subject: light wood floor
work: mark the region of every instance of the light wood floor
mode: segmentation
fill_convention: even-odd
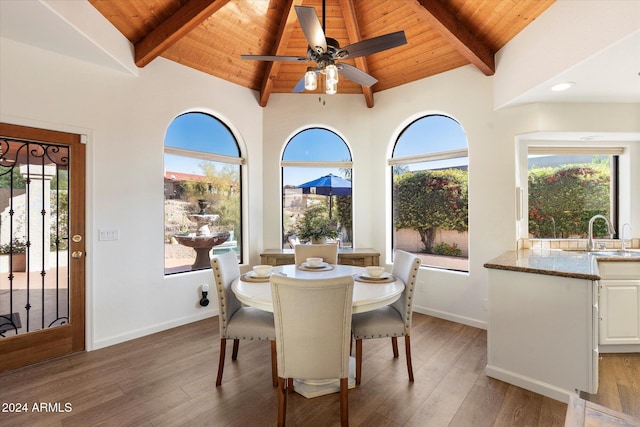
[[[29,413],[9,413],[0,411],[0,425],[5,426],[201,426],[270,426],[276,423],[276,392],[271,383],[269,343],[241,341],[238,360],[231,363],[229,350],[222,386],[215,388],[219,343],[217,316],[167,331],[88,353],[83,353],[0,374],[0,409],[6,410],[9,403],[27,404]],[[486,331],[420,314],[414,314],[412,344],[415,381],[412,385],[407,379],[405,358],[393,359],[389,339],[364,340],[363,380],[361,385],[348,392],[351,426],[562,426],[567,405],[488,377],[483,373],[486,362]],[[640,417],[640,356],[605,356],[602,361],[601,394],[586,398]],[[289,426],[339,426],[339,403],[337,394],[310,399],[294,394],[289,401],[287,418]],[[33,405],[40,402],[50,403],[55,412],[33,413]]]

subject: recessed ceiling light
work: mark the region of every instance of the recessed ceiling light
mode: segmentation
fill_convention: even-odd
[[[551,90],[554,91],[563,91],[568,89],[575,85],[575,83],[573,82],[562,82],[564,83],[559,83],[552,86],[551,85]]]

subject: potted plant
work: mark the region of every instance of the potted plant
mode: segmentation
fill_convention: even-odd
[[[0,245],[0,254],[9,255],[12,263],[11,271],[22,272],[26,271],[26,242],[15,237],[11,243],[9,243]]]
[[[296,227],[296,234],[299,239],[305,241],[310,241],[313,243],[324,243],[328,238],[333,239],[338,237],[338,233],[335,225],[328,216],[328,212],[325,206],[319,205],[313,205],[306,210],[304,215],[299,221]]]

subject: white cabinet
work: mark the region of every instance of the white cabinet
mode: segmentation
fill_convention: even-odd
[[[601,278],[600,283],[600,338],[601,351],[607,351],[609,345],[627,345],[631,344],[640,345],[640,262],[599,262],[598,266]],[[620,347],[615,351],[622,351]]]
[[[596,393],[598,385],[598,313],[597,282],[585,279],[494,269],[489,269],[489,307],[487,375],[552,398],[566,402],[576,389],[590,393]]]

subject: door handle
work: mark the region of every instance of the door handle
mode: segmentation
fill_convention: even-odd
[[[71,256],[75,259],[82,258],[83,254],[83,252],[81,251],[74,251]]]

